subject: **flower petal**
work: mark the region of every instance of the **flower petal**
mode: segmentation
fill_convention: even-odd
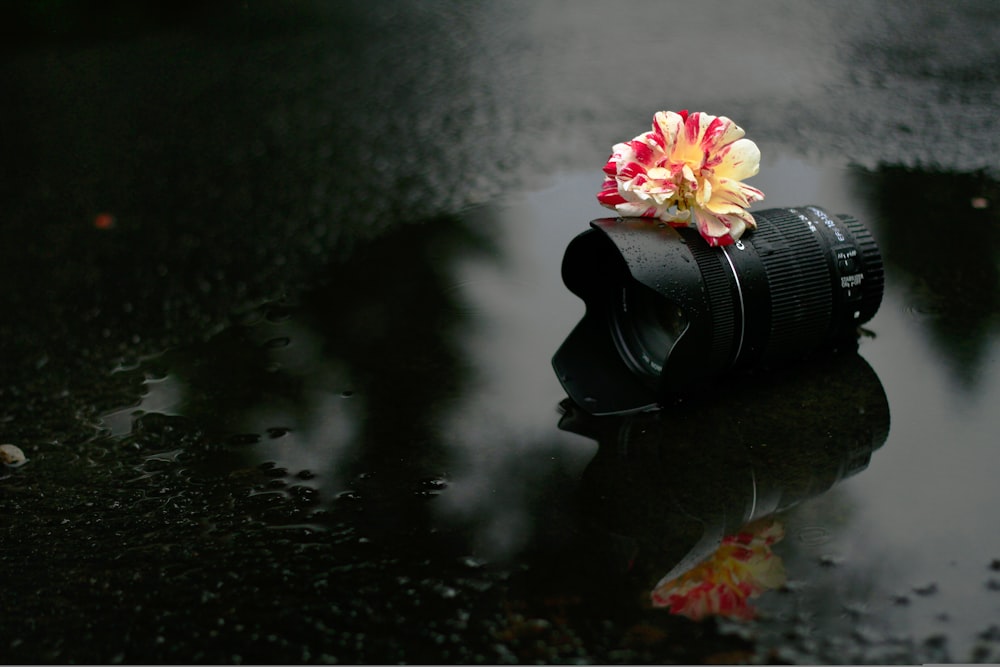
[[[701,187],[696,193],[696,202],[699,206],[703,206],[712,199],[713,188],[711,180],[707,179],[702,182]]]
[[[665,153],[670,154],[673,150],[676,143],[678,134],[685,120],[678,114],[670,111],[661,111],[654,114],[653,131],[653,138],[661,147]]]
[[[714,211],[717,205],[727,204],[734,204],[741,207],[747,207],[753,202],[762,200],[765,196],[761,191],[738,181],[724,178],[714,180],[712,201],[706,202],[706,206]]]
[[[748,227],[755,228],[756,224],[753,216],[743,209],[735,206],[730,212],[718,214],[699,207],[693,209],[694,219],[700,234],[710,246],[723,246],[732,244],[741,237]]]
[[[685,210],[683,211],[677,210],[673,207],[663,208],[656,217],[662,221],[667,222],[676,227],[686,227],[691,225],[691,210]]]
[[[657,217],[657,210],[655,206],[649,206],[647,203],[627,201],[614,207],[620,216],[625,217]]]
[[[702,136],[707,128],[715,117],[701,112],[696,112],[689,115],[686,119],[684,125],[685,134],[684,138],[689,145],[699,145]]]
[[[743,129],[737,125],[730,119],[724,115],[713,119],[706,130],[701,140],[701,144],[706,153],[713,153],[719,150],[723,147],[743,137],[745,133]]]
[[[622,181],[634,179],[639,175],[644,175],[646,172],[646,167],[641,163],[633,161],[623,163],[619,163],[617,178]]]
[[[740,204],[727,202],[719,198],[715,198],[704,207],[708,212],[717,216],[722,215],[740,215],[746,213],[745,209]]]
[[[630,145],[634,153],[634,159],[645,166],[651,164],[653,156],[653,151],[645,140],[645,136],[641,135],[631,142]]]
[[[714,170],[717,175],[735,180],[741,180],[757,174],[759,170],[760,152],[754,141],[746,139],[739,139],[722,149],[721,160]]]
[[[694,212],[699,232],[708,243],[713,246],[729,245],[738,240],[748,226],[742,215],[731,215],[727,214],[717,215],[705,209],[695,207]]]
[[[610,208],[614,208],[617,205],[627,201],[619,192],[618,183],[616,179],[608,176],[605,180],[601,190],[597,196],[599,203]]]

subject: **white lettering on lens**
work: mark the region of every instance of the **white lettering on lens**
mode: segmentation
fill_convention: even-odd
[[[793,208],[789,208],[788,210],[798,216],[807,226],[811,232],[816,233],[817,229],[811,220],[799,211]]]
[[[823,211],[814,207],[807,207],[830,229],[832,230],[838,241],[845,242],[845,238],[843,234],[832,219],[827,216]]]

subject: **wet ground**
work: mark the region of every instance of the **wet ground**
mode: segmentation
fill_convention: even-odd
[[[366,3],[364,10],[329,9],[325,3],[229,3],[131,14],[117,5],[97,21],[89,3],[52,3],[50,10],[4,10],[12,33],[2,50],[0,273],[0,442],[18,445],[30,460],[1,472],[2,662],[487,662],[995,662],[1000,660],[1000,535],[996,532],[1000,272],[995,119],[998,17],[991,3],[840,5],[774,2],[734,10],[726,3],[569,7],[559,3]],[[861,218],[879,241],[886,263],[885,301],[854,349],[781,372],[742,379],[730,396],[628,418],[589,418],[567,402],[549,360],[584,311],[559,278],[562,252],[590,219],[607,214],[593,201],[610,145],[644,131],[654,110],[683,106],[733,116],[765,155],[757,178],[768,207],[813,203]],[[767,567],[756,596],[723,614],[675,613],[659,605],[661,580],[725,567],[740,538]]]

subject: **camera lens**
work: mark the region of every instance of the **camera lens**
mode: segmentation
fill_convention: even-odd
[[[661,374],[664,362],[677,339],[688,325],[685,315],[677,306],[659,297],[656,293],[633,281],[624,280],[620,290],[615,290],[615,301],[612,305],[612,315],[609,322],[614,342],[623,360],[635,372],[650,378],[656,378]]]
[[[693,228],[677,229],[643,218],[602,218],[570,243],[563,261],[563,280],[587,305],[587,314],[553,358],[554,369],[571,398],[595,414],[615,414],[653,407],[667,397],[687,394],[706,387],[720,375],[731,370],[765,367],[803,358],[840,340],[856,340],[857,326],[873,318],[881,302],[884,284],[882,257],[869,231],[858,220],[846,215],[833,216],[816,206],[755,211],[758,227],[730,246],[710,247]]]

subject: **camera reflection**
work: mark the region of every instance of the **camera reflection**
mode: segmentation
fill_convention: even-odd
[[[637,585],[651,591],[648,602],[696,619],[712,613],[744,618],[754,613],[748,600],[785,582],[781,559],[770,550],[784,535],[779,513],[823,492],[867,467],[873,452],[887,441],[890,417],[886,395],[874,370],[854,351],[830,355],[812,365],[754,376],[729,389],[717,399],[677,405],[656,412],[597,418],[565,399],[559,428],[597,440],[600,448],[581,478],[582,509],[590,544],[596,546],[600,567],[637,580]]]

